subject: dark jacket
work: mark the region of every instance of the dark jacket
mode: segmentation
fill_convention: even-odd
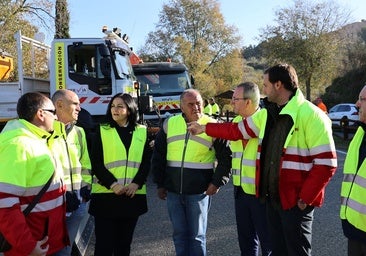
[[[154,177],[154,182],[157,184],[158,188],[164,188],[171,192],[186,194],[200,194],[207,190],[209,183],[214,184],[217,188],[228,183],[231,172],[231,150],[227,145],[227,141],[216,139],[214,143],[214,148],[217,161],[217,165],[215,169],[207,170],[200,170],[188,168],[184,168],[181,173],[181,167],[168,167],[166,159],[167,153],[167,136],[163,129],[160,129],[155,139],[155,145],[154,147],[151,165],[151,171]]]

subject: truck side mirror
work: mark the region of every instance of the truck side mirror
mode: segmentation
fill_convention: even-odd
[[[110,53],[106,45],[102,44],[101,43],[98,47],[98,51],[101,56],[105,57],[110,56]]]
[[[100,60],[100,68],[102,73],[105,78],[111,78],[111,62],[110,57],[109,57],[105,56],[107,57],[102,57]]]

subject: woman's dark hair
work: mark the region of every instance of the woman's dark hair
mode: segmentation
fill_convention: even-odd
[[[111,106],[114,99],[119,98],[123,100],[127,107],[129,113],[127,118],[128,120],[128,126],[131,127],[136,127],[139,115],[138,114],[138,108],[136,103],[132,96],[128,94],[124,94],[120,93],[113,96],[108,105],[105,117],[104,124],[108,124],[112,127],[114,127],[118,126],[116,122],[113,120],[111,112]]]

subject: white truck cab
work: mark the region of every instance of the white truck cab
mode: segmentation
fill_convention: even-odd
[[[129,57],[131,50],[126,42],[112,31],[102,31],[106,34],[106,38],[87,38],[55,39],[52,43],[51,49],[50,72],[50,90],[51,96],[57,89],[68,89],[74,91],[79,97],[82,107],[95,117],[105,115],[108,103],[113,96],[118,93],[128,93],[135,97],[137,96],[134,84],[135,79]]]

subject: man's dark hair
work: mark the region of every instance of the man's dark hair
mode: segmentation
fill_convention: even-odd
[[[298,87],[298,78],[296,72],[296,70],[291,65],[287,64],[278,64],[269,68],[264,71],[264,74],[268,74],[268,76],[269,82],[274,83],[279,81],[283,83],[286,90],[288,90],[294,92]]]
[[[19,118],[25,120],[29,122],[33,121],[34,117],[36,114],[38,110],[43,108],[46,100],[47,98],[46,96],[40,93],[36,92],[31,92],[23,95],[19,98],[17,105],[17,113]]]

